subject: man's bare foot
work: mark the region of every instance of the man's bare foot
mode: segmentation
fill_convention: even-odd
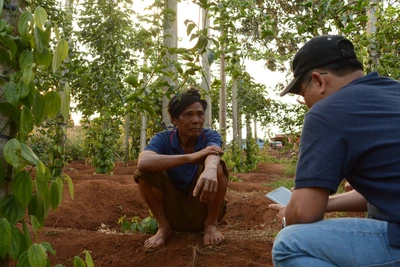
[[[209,225],[204,228],[204,236],[203,241],[204,239],[204,245],[208,246],[213,245],[217,245],[221,243],[224,239],[223,235],[218,231],[216,226],[214,225]]]
[[[147,248],[156,248],[165,245],[167,241],[174,233],[173,229],[169,227],[165,227],[167,228],[159,228],[156,234],[144,242],[144,246]]]

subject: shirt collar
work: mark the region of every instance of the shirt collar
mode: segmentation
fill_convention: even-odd
[[[179,136],[178,138],[179,133],[177,128],[171,132],[172,137],[170,139],[171,144],[172,148],[176,149],[183,152],[179,142]],[[201,133],[197,139],[196,144],[195,151],[198,151],[202,149],[204,147],[202,147],[204,135],[204,131],[202,128]]]

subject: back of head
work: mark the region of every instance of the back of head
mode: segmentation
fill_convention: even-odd
[[[340,35],[321,35],[313,38],[304,45],[296,54],[292,63],[292,67],[294,78],[291,82],[280,94],[280,96],[290,93],[299,94],[300,83],[301,83],[304,77],[309,71],[319,68],[326,68],[339,73],[341,70],[346,71],[363,70],[363,64],[357,59],[352,42]]]
[[[202,106],[205,111],[207,107],[207,103],[205,100],[201,99],[201,96],[199,92],[196,88],[192,87],[191,87],[186,90],[187,91],[180,92],[173,96],[168,106],[168,111],[171,117],[174,118],[179,119],[179,115],[189,106],[197,102],[199,102]]]

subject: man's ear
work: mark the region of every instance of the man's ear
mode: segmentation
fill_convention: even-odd
[[[319,87],[319,91],[322,95],[323,94],[326,92],[326,81],[324,75],[319,74],[321,73],[316,72],[311,75],[313,75],[313,79],[315,79],[317,81],[320,88]]]

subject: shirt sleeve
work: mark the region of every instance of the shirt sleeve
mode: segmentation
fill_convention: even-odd
[[[155,135],[155,136],[151,138],[148,145],[146,146],[144,150],[147,150],[156,152],[158,154],[168,154],[169,142],[168,138],[169,134],[166,132],[160,132]]]
[[[340,131],[325,119],[318,115],[312,113],[308,113],[305,118],[301,139],[299,153],[299,157],[296,171],[295,188],[317,187],[329,189],[332,193],[336,191],[343,177],[343,170],[346,148],[346,143]]]
[[[204,147],[211,146],[215,146],[222,147],[222,138],[220,134],[216,131],[212,130],[207,130],[206,132],[205,130],[206,142],[206,146]]]

